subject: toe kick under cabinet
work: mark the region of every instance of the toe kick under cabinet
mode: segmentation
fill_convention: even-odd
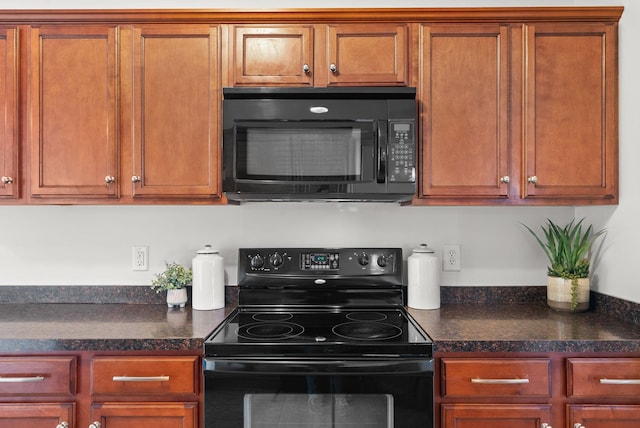
[[[76,354],[58,353],[40,356],[18,355],[0,357],[0,428],[185,428],[196,428],[200,427],[201,372],[200,357],[196,355],[175,354],[101,353],[80,352]]]

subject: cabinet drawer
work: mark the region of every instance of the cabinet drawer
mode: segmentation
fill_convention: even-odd
[[[442,359],[442,396],[447,397],[510,397],[514,396],[547,397],[551,396],[550,378],[551,362],[547,359]]]
[[[640,358],[572,358],[567,360],[567,370],[568,374],[567,395],[571,397],[640,397]]]
[[[0,395],[73,395],[76,391],[76,374],[77,360],[75,356],[64,356],[60,357],[0,357]]]
[[[199,367],[197,356],[169,356],[167,357],[96,357],[92,359],[92,394],[198,394]]]

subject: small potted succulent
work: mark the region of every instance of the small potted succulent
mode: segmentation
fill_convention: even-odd
[[[170,307],[185,307],[187,300],[186,286],[192,284],[192,270],[181,265],[175,262],[165,262],[165,270],[155,276],[151,283],[151,288],[158,293],[167,290],[167,305]]]
[[[548,219],[546,226],[540,226],[545,236],[539,237],[530,227],[524,225],[534,237],[545,253],[550,264],[547,270],[548,279],[547,286],[547,303],[553,309],[576,312],[589,310],[590,282],[589,278],[590,270],[589,252],[596,239],[605,232],[605,229],[594,232],[592,224],[583,230],[583,218],[577,222],[573,220],[563,227]]]

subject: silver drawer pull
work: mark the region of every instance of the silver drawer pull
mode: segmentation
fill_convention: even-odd
[[[471,383],[478,384],[529,384],[529,379],[520,379],[516,378],[506,379],[486,379],[474,378],[476,379],[471,379]]]
[[[17,383],[36,382],[40,382],[45,380],[44,376],[40,376],[20,377],[4,377],[0,376],[0,383]]]
[[[139,377],[133,376],[113,376],[112,380],[115,382],[142,382],[165,381],[169,381],[170,377],[162,375],[164,376],[143,376]]]
[[[613,385],[640,385],[640,379],[613,379],[601,378],[600,380],[600,384]]]

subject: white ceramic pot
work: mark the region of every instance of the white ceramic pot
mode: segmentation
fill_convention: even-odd
[[[223,308],[225,304],[224,262],[223,257],[210,245],[206,245],[204,248],[197,251],[197,255],[192,260],[193,279],[192,294],[192,308],[198,310],[210,310]]]
[[[547,302],[548,306],[559,311],[581,312],[589,310],[590,292],[590,283],[589,278],[582,278],[574,280],[548,276],[547,291]],[[575,280],[576,284],[572,284]]]
[[[180,289],[171,289],[167,290],[167,295],[166,299],[168,307],[185,307],[188,299],[187,295],[187,291],[184,287]]]
[[[414,249],[412,255],[408,257],[408,294],[407,305],[412,308],[421,309],[438,309],[440,306],[440,265],[439,258],[435,255],[435,251],[425,244],[421,244],[420,247]]]

